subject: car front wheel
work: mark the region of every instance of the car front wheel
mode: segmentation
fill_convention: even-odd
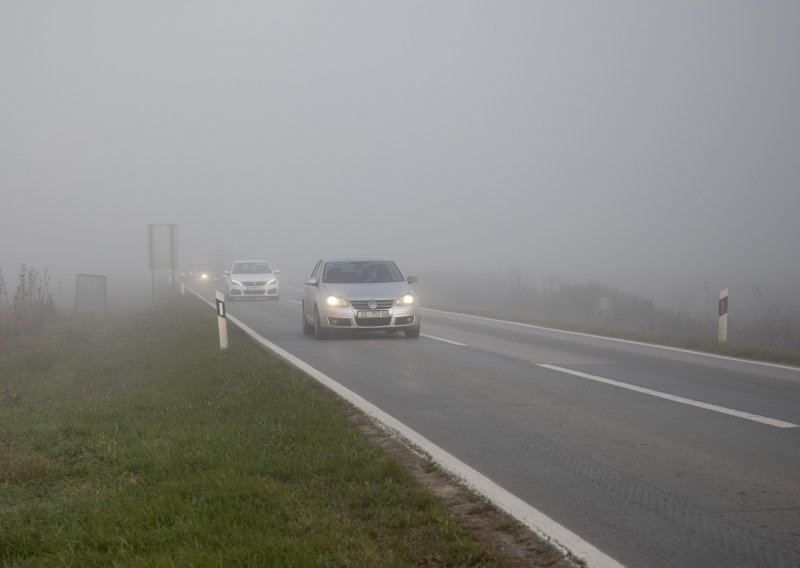
[[[304,304],[301,310],[302,326],[302,330],[304,335],[311,335],[315,333],[315,326],[308,324],[305,313]]]
[[[406,338],[417,338],[420,336],[420,332],[421,330],[420,325],[416,327],[410,329],[406,329],[404,332]]]
[[[315,306],[315,317],[314,334],[317,339],[326,339],[328,336],[328,332],[322,327],[319,313],[317,308]]]

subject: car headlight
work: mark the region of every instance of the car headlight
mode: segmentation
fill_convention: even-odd
[[[200,279],[208,279],[208,274],[203,273],[203,275],[202,273],[200,277],[202,278]]]
[[[329,306],[334,307],[345,307],[349,305],[349,302],[345,299],[330,295],[326,298],[326,302]]]
[[[397,299],[395,303],[398,305],[411,305],[415,303],[416,299],[412,294],[405,294]]]
[[[277,280],[275,277],[267,282],[267,285],[269,285],[273,284],[277,282]]]
[[[241,282],[238,281],[234,279],[231,279],[230,282],[235,285],[241,286],[242,285]]]

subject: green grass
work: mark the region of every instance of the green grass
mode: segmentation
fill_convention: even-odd
[[[23,340],[0,353],[0,564],[7,566],[466,566],[503,566],[506,560],[470,537],[429,493],[421,490],[406,471],[371,445],[348,418],[349,406],[298,371],[270,355],[231,327],[231,350],[219,351],[214,311],[186,297],[167,309],[88,326],[71,324],[42,338]]]

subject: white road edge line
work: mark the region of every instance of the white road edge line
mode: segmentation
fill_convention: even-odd
[[[598,376],[548,364],[533,363],[537,366],[583,378],[603,383],[676,402],[701,408],[749,420],[780,428],[791,428],[800,427],[800,425],[732,409],[677,396]]]
[[[301,304],[302,303],[301,301],[287,298],[284,298],[286,301],[297,304]]]
[[[470,488],[567,554],[584,560],[590,568],[624,568],[624,566],[571,531],[515,496],[387,413],[302,360],[261,336],[253,329],[229,314],[226,319],[236,325],[258,343],[319,382],[355,406],[388,429],[393,431],[426,454],[440,466],[463,481]],[[216,310],[216,305],[189,288],[190,292]]]
[[[633,345],[643,346],[725,360],[740,362],[800,372],[800,366],[793,366],[721,355],[688,349],[667,346],[599,335],[558,329],[506,320],[429,308],[423,308],[421,310],[498,323],[510,324],[516,326],[584,337],[599,339]]]
[[[451,340],[431,335],[422,333],[420,335],[424,337],[432,339],[450,344],[458,346],[466,346],[466,344]]]

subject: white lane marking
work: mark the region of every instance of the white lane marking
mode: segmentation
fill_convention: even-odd
[[[548,364],[540,364],[533,362],[539,366],[552,370],[599,382],[680,403],[734,416],[780,428],[791,428],[800,427],[800,425],[732,409],[677,396],[598,376]]]
[[[239,327],[248,335],[260,344],[310,376],[355,406],[389,430],[393,431],[426,454],[444,469],[461,479],[466,485],[558,548],[563,552],[584,560],[591,568],[625,568],[621,564],[565,527],[515,496],[387,413],[302,360],[266,339],[235,317],[229,315],[228,320]],[[193,294],[216,310],[215,305],[192,290]]]
[[[458,346],[466,346],[466,344],[451,340],[431,335],[422,333],[420,335],[424,337],[447,343]]]
[[[427,311],[498,323],[508,324],[528,328],[565,334],[610,341],[633,345],[642,346],[725,360],[800,372],[800,366],[792,366],[755,360],[734,357],[686,349],[624,339],[579,332],[558,329],[512,321],[447,311],[428,308],[422,308],[423,311]]]
[[[289,302],[297,304],[301,304],[302,303],[301,301],[288,298],[285,298],[283,299]]]

